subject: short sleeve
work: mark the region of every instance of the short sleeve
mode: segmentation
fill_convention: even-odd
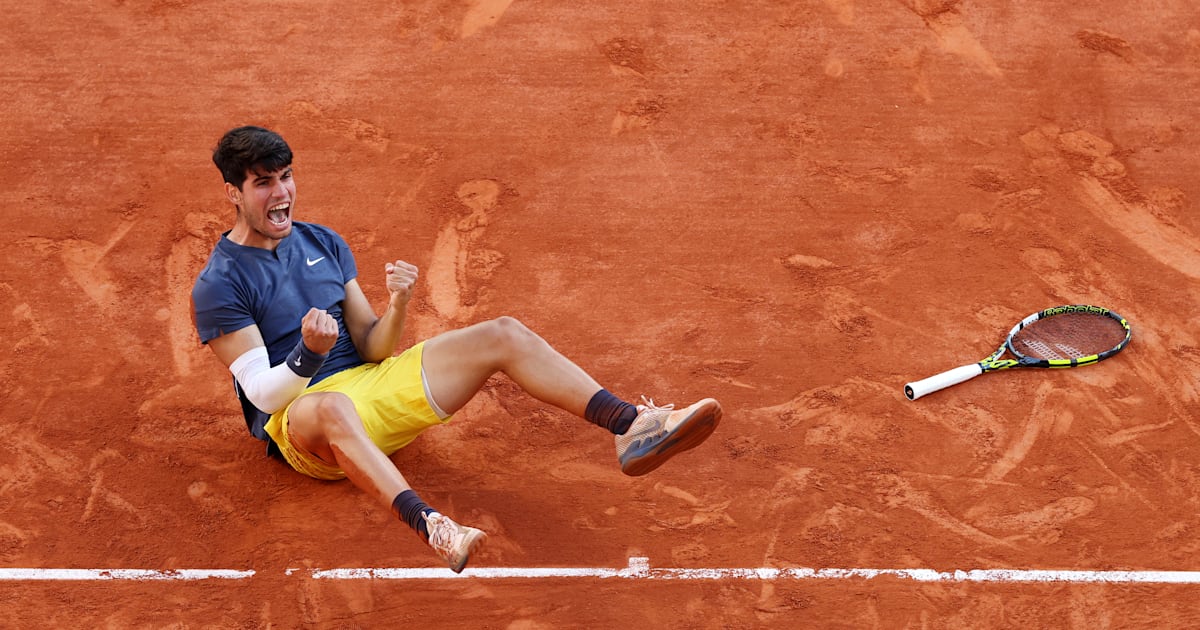
[[[206,344],[213,339],[256,323],[245,300],[239,298],[237,289],[230,281],[210,277],[207,269],[197,280],[192,292],[192,305],[196,329],[202,343]]]

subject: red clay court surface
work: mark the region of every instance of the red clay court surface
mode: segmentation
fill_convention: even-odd
[[[474,627],[524,629],[572,627],[1194,627],[1200,623],[1200,584],[919,581],[902,577],[654,580],[581,577],[426,579],[316,579],[313,569],[442,567],[415,535],[347,483],[313,482],[266,458],[241,421],[228,374],[196,337],[189,322],[188,292],[215,239],[234,222],[209,151],[228,127],[250,123],[277,128],[296,150],[297,218],[336,227],[354,247],[367,296],[383,304],[383,263],[401,257],[423,269],[406,342],[503,314],[520,318],[621,397],[683,403],[711,395],[723,401],[726,419],[708,442],[643,479],[622,477],[604,431],[536,402],[499,377],[449,425],[431,430],[394,459],[429,502],[492,535],[472,569],[625,568],[633,557],[673,569],[992,569],[1167,572],[1200,570],[1200,213],[1200,113],[1200,11],[1193,2],[882,1],[581,3],[535,1],[273,2],[110,1],[9,3],[0,14],[0,206],[5,220],[0,281],[4,438],[0,443],[0,568],[254,571],[243,579],[0,580],[1,627]],[[909,403],[902,384],[985,356],[1019,317],[1071,302],[1107,305],[1133,322],[1133,344],[1115,359],[1079,370],[998,372]]]

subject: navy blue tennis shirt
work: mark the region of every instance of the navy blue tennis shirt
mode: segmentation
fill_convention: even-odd
[[[352,253],[342,237],[328,227],[295,221],[291,233],[280,241],[275,251],[240,245],[230,240],[226,231],[217,243],[193,287],[192,298],[196,328],[202,343],[255,324],[262,334],[272,367],[282,362],[301,339],[301,318],[313,307],[325,310],[336,319],[339,329],[337,342],[310,383],[315,383],[341,371],[364,363],[344,325],[342,305],[345,298],[345,285],[358,274]],[[246,397],[235,380],[234,385],[251,433],[260,440],[269,440],[264,428],[269,415],[256,408]]]

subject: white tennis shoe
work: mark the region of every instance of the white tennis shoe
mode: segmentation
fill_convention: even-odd
[[[706,398],[680,410],[674,410],[674,405],[658,406],[650,399],[643,398],[644,405],[637,405],[638,415],[625,434],[615,436],[616,451],[622,471],[627,475],[636,476],[647,474],[660,466],[676,454],[694,448],[703,442],[712,434],[722,417],[722,410],[719,402],[711,398]]]
[[[449,568],[456,573],[461,573],[468,561],[471,554],[485,541],[487,536],[482,530],[461,525],[446,516],[437,512],[433,512],[423,516],[429,535],[428,542],[438,555],[448,562]]]

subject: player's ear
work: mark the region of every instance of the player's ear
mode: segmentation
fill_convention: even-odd
[[[242,194],[239,188],[228,182],[225,182],[225,191],[228,199],[234,204],[240,206],[242,199]]]

